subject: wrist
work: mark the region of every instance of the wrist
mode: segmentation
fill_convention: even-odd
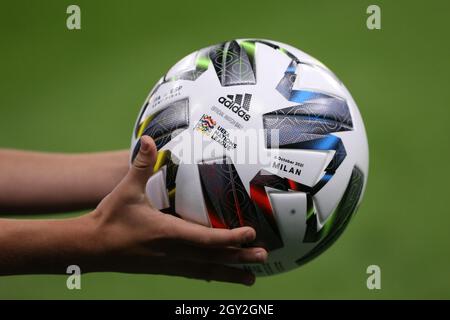
[[[0,219],[0,261],[0,274],[6,275],[19,274],[65,274],[69,265],[78,265],[83,273],[101,270],[101,250],[98,245],[95,216],[88,214],[77,218],[49,220],[26,220]]]
[[[105,263],[106,252],[105,247],[105,242],[102,236],[100,216],[97,209],[89,213],[76,218],[75,226],[79,229],[75,232],[74,236],[78,238],[78,245],[76,251],[80,253],[79,258],[80,267],[83,273],[90,272],[96,272],[105,271],[106,268]]]

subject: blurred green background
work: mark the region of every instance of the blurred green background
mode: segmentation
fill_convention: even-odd
[[[449,174],[447,168],[450,159],[449,100],[450,52],[448,20],[450,1],[299,1],[151,1],[61,0],[23,1],[1,0],[0,10],[0,147],[51,151],[82,152],[128,148],[132,127],[140,107],[151,87],[170,66],[187,54],[200,48],[229,39],[247,37],[266,38],[292,44],[324,62],[348,87],[358,104],[366,124],[370,147],[370,175],[364,200],[357,215],[341,238],[326,253],[303,267],[288,273],[258,280],[252,288],[228,284],[211,283],[164,276],[113,274],[89,274],[82,277],[82,290],[67,291],[65,276],[17,276],[0,278],[0,298],[141,298],[145,299],[190,298],[302,299],[319,298],[450,298],[450,211],[447,204]],[[378,4],[382,11],[382,30],[369,31],[366,27],[366,9],[369,4]],[[66,27],[66,8],[70,3],[81,6],[81,31],[69,31]],[[382,273],[382,289],[370,291],[366,286],[366,267],[372,264],[380,265]]]

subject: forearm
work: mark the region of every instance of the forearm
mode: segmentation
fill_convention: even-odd
[[[95,207],[101,199],[111,191],[128,171],[128,151],[122,151],[72,155],[68,154],[57,154],[8,150],[0,150],[0,213],[22,213],[70,211]]]
[[[27,274],[60,274],[65,273],[68,266],[74,264],[80,266],[82,272],[94,271],[93,267],[98,264],[100,258],[98,242],[96,236],[94,219],[91,214],[76,218],[60,220],[22,220],[0,219],[0,275]]]
[[[248,244],[255,241],[255,231],[249,227],[236,228],[232,230],[208,227],[188,222],[169,214],[164,214],[153,207],[146,195],[146,184],[152,173],[157,157],[156,146],[149,136],[144,136],[141,140],[141,147],[132,165],[123,179],[99,204],[91,213],[76,218],[60,220],[22,220],[0,219],[0,275],[27,274],[61,274],[66,272],[68,265],[78,265],[82,273],[105,271],[162,274],[239,283],[250,285],[254,283],[254,276],[249,272],[228,265],[232,264],[263,263],[267,258],[267,252],[262,248],[249,248]]]

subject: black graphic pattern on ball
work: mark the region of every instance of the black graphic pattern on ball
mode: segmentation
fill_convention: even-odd
[[[297,265],[301,265],[311,260],[319,255],[333,244],[345,229],[356,211],[358,203],[362,193],[364,181],[364,175],[360,169],[355,166],[353,169],[351,177],[345,192],[337,207],[321,230],[325,235],[321,241],[306,255],[296,260]],[[318,227],[313,225],[308,227],[310,230]]]
[[[162,148],[166,144],[173,138],[189,126],[189,101],[186,97],[185,99],[179,100],[172,103],[163,109],[152,114],[144,121],[141,124],[137,129],[137,135],[141,136],[146,135],[152,137],[154,140],[158,150]],[[137,154],[140,147],[140,141],[138,141],[134,150],[132,160]],[[139,135],[139,131],[143,133]]]
[[[283,247],[283,243],[276,223],[273,216],[255,204],[249,196],[234,166],[229,159],[219,159],[198,164],[198,168],[200,176],[202,189],[209,217],[212,227],[219,228],[234,228],[244,226],[251,226],[255,229],[257,237],[252,245],[265,247],[268,251]]]
[[[303,242],[318,242],[323,235],[322,229],[319,230],[318,218],[314,203],[314,195],[320,191],[333,177],[336,171],[347,155],[344,144],[340,138],[330,133],[353,130],[353,123],[348,105],[344,99],[323,93],[305,90],[297,90],[293,88],[297,76],[298,66],[301,62],[293,55],[287,51],[283,50],[292,60],[285,71],[284,75],[277,85],[276,90],[289,101],[297,103],[297,105],[277,110],[263,115],[263,122],[267,148],[315,150],[334,150],[335,152],[322,177],[314,186],[306,188],[307,198],[307,225],[306,232]],[[305,189],[303,185],[300,190]]]
[[[252,85],[256,84],[256,74],[254,64],[252,60],[253,57],[249,57],[245,49],[240,46],[237,41],[233,40],[214,47],[209,51],[209,56],[222,86],[248,85]]]
[[[301,104],[267,113],[263,117],[263,123],[266,135],[266,146],[269,148],[288,148],[293,147],[297,143],[317,139],[330,133],[337,132],[348,131],[352,130],[352,123],[348,107],[344,100],[322,94],[316,94],[315,96]],[[276,137],[272,136],[276,133]]]

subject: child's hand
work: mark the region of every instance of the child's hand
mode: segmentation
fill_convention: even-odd
[[[153,208],[145,194],[145,186],[148,179],[151,175],[156,157],[156,147],[151,137],[143,136],[141,140],[141,149],[127,175],[111,193],[103,199],[95,211],[89,215],[95,227],[95,241],[101,256],[99,266],[94,267],[95,271],[110,271],[175,275],[193,278],[241,283],[251,285],[254,281],[254,277],[250,272],[224,265],[227,264],[265,262],[268,253],[262,248],[240,248],[240,245],[250,242],[255,239],[255,231],[249,227],[236,228],[231,230],[210,228],[188,222],[181,219],[161,212]]]

